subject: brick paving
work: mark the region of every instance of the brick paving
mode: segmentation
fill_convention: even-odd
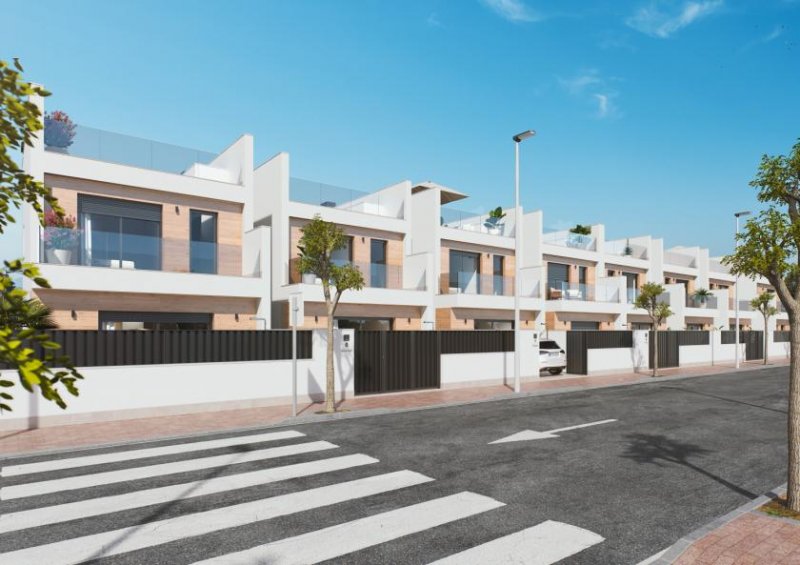
[[[674,561],[674,565],[757,565],[765,564],[784,565],[800,565],[800,522],[772,517],[758,511],[752,511],[742,515],[698,540],[688,548]]]
[[[0,455],[7,455],[78,447],[104,445],[137,440],[147,440],[199,433],[241,429],[291,421],[291,407],[287,405],[216,411],[156,417],[46,427],[16,431],[0,431]],[[501,385],[455,388],[366,396],[347,399],[339,404],[338,409],[352,412],[379,409],[395,410],[461,403],[507,397],[513,394],[512,388]],[[556,390],[573,391],[609,386],[632,384],[651,381],[647,372],[605,375],[544,377],[522,383],[522,392],[533,394]],[[709,366],[661,370],[662,376],[699,376],[736,371],[731,365],[718,365],[713,367]],[[322,403],[312,403],[299,406],[299,417],[313,417],[322,407]],[[750,363],[743,365],[742,370],[755,368],[761,364]],[[771,366],[785,364],[785,361],[770,361]]]

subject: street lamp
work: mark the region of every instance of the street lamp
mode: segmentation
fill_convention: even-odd
[[[514,297],[514,392],[518,394],[521,390],[520,380],[521,364],[520,352],[521,348],[520,337],[520,271],[522,236],[522,216],[520,210],[519,171],[519,143],[536,135],[534,130],[526,130],[513,137],[515,152],[515,242]]]
[[[735,283],[735,368],[740,369],[740,345],[739,308],[739,276],[737,271]],[[739,230],[739,218],[750,215],[751,211],[741,211],[734,214],[736,223],[735,242],[735,248],[738,248],[739,244],[738,238]]]

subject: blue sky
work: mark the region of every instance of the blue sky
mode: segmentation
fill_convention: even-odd
[[[800,0],[563,0],[297,1],[265,2],[48,2],[33,0],[4,6],[0,58],[20,57],[29,77],[53,91],[47,108],[66,110],[77,123],[206,150],[220,150],[245,131],[255,136],[257,163],[279,151],[291,152],[293,175],[366,191],[403,179],[435,181],[472,195],[460,206],[474,212],[513,202],[513,133],[532,127],[539,135],[522,146],[522,199],[526,209],[544,209],[546,228],[602,222],[611,238],[649,234],[665,238],[667,245],[705,245],[716,255],[732,248],[733,211],[757,207],[749,182],[763,153],[787,153],[800,134]],[[19,235],[9,231],[0,242],[0,255],[17,254]]]

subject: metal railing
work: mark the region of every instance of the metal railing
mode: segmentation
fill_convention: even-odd
[[[578,249],[582,249],[592,251],[596,251],[596,238],[591,235],[586,235],[573,233],[567,230],[549,232],[543,234],[543,243],[553,245]]]
[[[217,274],[222,270],[233,276],[258,277],[260,272],[242,273],[241,264],[242,246],[132,234],[73,228],[46,227],[40,229],[40,262],[45,264],[81,266],[118,269]]]
[[[403,204],[400,198],[380,192],[370,193],[299,178],[290,178],[289,197],[290,201],[325,207],[388,217],[403,218]]]
[[[84,126],[76,125],[73,136],[65,135],[58,130],[64,126],[57,123],[46,126],[44,132],[45,150],[52,152],[166,172],[180,174],[196,163],[208,164],[217,157],[214,153],[192,149]]]

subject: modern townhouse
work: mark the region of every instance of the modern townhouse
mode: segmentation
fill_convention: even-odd
[[[28,288],[52,310],[54,319],[61,329],[251,329],[270,326],[270,269],[265,260],[269,255],[269,228],[253,228],[253,138],[246,134],[216,155],[73,124],[62,118],[46,120],[44,132],[23,155],[24,170],[49,186],[68,216],[64,222],[51,213],[46,214],[46,227],[42,227],[32,208],[25,208],[23,222],[23,257],[37,264],[53,288]],[[33,101],[44,111],[43,99],[36,97]]]
[[[370,193],[366,193],[293,177],[290,173],[290,155],[281,152],[255,169],[255,225],[270,227],[272,234],[272,290],[274,327],[287,327],[289,323],[289,301],[292,294],[300,294],[304,305],[304,318],[299,325],[304,328],[322,328],[328,321],[320,281],[298,269],[299,243],[304,225],[317,216],[341,226],[347,236],[347,246],[336,254],[335,261],[354,264],[364,274],[365,286],[361,291],[345,291],[336,313],[338,328],[401,330],[433,329],[433,317],[431,296],[432,254],[417,251],[412,247],[411,227],[412,223],[411,182],[403,181]]]

